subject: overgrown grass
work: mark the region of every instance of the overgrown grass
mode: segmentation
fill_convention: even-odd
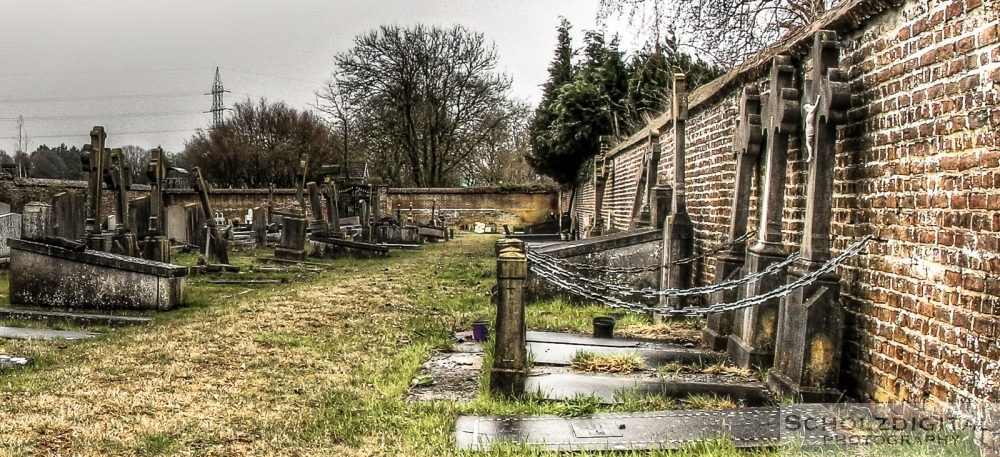
[[[625,374],[643,370],[646,366],[644,358],[638,352],[632,352],[621,354],[602,355],[589,351],[579,351],[573,355],[571,362],[571,367],[576,370],[592,372],[612,373]]]

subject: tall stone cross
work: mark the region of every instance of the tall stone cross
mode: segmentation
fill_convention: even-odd
[[[761,185],[762,201],[757,244],[747,249],[746,262],[742,272],[744,276],[760,272],[783,259],[785,254],[782,242],[782,219],[784,204],[788,146],[789,136],[797,131],[800,120],[799,92],[795,87],[795,69],[790,56],[782,55],[774,58],[770,72],[768,91],[762,96],[763,106],[763,132],[766,138],[766,161]],[[779,300],[775,298],[759,305],[736,312],[733,331],[728,344],[728,353],[736,365],[746,368],[767,368],[773,364]],[[737,298],[759,295],[775,289],[785,282],[784,272],[766,276],[739,289]]]
[[[209,194],[209,188],[203,177],[199,167],[194,167],[192,171],[194,175],[194,190],[199,196],[202,210],[206,225],[206,242],[204,256],[206,262],[211,263],[214,259],[217,263],[224,264],[229,264],[228,251],[228,245],[224,238],[216,222],[215,215],[210,203]]]
[[[661,289],[682,289],[689,288],[691,283],[691,264],[687,262],[678,264],[677,261],[691,256],[693,249],[693,231],[690,219],[686,212],[685,187],[685,153],[686,123],[688,115],[688,109],[685,74],[674,74],[673,103],[672,110],[674,147],[673,168],[674,166],[672,210],[664,224],[664,232],[662,249],[660,281]],[[683,308],[687,302],[681,297],[661,297],[661,304],[673,308]]]
[[[128,256],[137,257],[139,253],[135,235],[128,227],[128,191],[131,187],[131,171],[128,165],[123,151],[119,148],[113,148],[110,153],[110,163],[111,167],[110,180],[110,188],[115,192],[116,210],[116,225],[113,237],[111,252]]]
[[[734,242],[745,234],[747,227],[751,189],[753,174],[763,145],[763,135],[761,123],[761,99],[758,86],[751,84],[744,88],[740,101],[740,111],[737,128],[735,132],[733,150],[736,157],[736,176],[729,231],[729,240],[733,243],[728,251],[719,256],[716,262],[715,278],[717,283],[735,279],[744,263],[745,242]],[[703,334],[703,344],[714,350],[723,350],[728,344],[728,336],[731,331],[735,312],[709,314]],[[716,293],[712,299],[717,303],[730,303],[736,300],[737,290],[730,289]]]
[[[810,274],[830,258],[830,236],[837,128],[844,119],[850,103],[850,91],[845,70],[839,68],[840,43],[835,32],[823,30],[815,34],[812,52],[812,73],[806,83],[802,101],[806,127],[806,148],[812,157],[808,165],[806,200],[806,218],[801,251],[803,258],[789,269],[788,280],[792,281]],[[805,401],[828,401],[839,397],[838,387],[843,336],[843,309],[839,300],[839,277],[833,272],[783,297],[779,310],[774,367],[769,371],[768,382],[774,392],[794,398],[801,398]]]
[[[89,249],[107,252],[111,250],[111,234],[103,230],[101,224],[102,219],[101,206],[103,187],[109,167],[109,155],[105,148],[107,135],[103,126],[95,126],[90,133],[91,142],[83,147],[81,153],[82,170],[88,172],[88,185],[86,198],[85,235],[85,242]]]
[[[169,169],[166,156],[161,148],[155,148],[150,151],[149,162],[146,169],[146,177],[150,184],[150,204],[147,237],[142,243],[143,258],[160,262],[170,262],[169,240],[166,236],[165,221],[165,207],[163,199],[163,191],[166,185]]]

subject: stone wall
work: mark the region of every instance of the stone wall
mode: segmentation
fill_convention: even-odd
[[[471,187],[469,188],[382,188],[378,190],[380,207],[383,215],[393,214],[397,206],[403,209],[404,215],[408,215],[411,204],[414,209],[414,217],[419,223],[427,219],[434,202],[451,224],[457,226],[467,225],[471,226],[478,222],[500,226],[507,224],[511,226],[543,222],[551,214],[559,214],[558,191],[541,188],[517,188]]]
[[[868,251],[840,268],[842,299],[848,311],[843,384],[854,396],[883,400],[963,402],[1000,401],[1000,342],[997,337],[1000,300],[1000,111],[997,106],[1000,78],[1000,51],[997,21],[1000,4],[978,0],[892,2],[853,0],[844,2],[813,26],[794,34],[732,72],[690,93],[686,164],[688,209],[695,230],[695,253],[726,241],[736,164],[732,151],[740,92],[746,83],[765,83],[772,56],[787,52],[796,59],[797,83],[801,89],[813,32],[820,29],[837,30],[842,42],[841,67],[847,68],[854,99],[838,141],[834,190],[834,255],[862,235],[875,234],[881,241],[869,244]],[[603,205],[605,218],[613,231],[630,229],[640,166],[651,128],[661,132],[662,157],[658,169],[661,176],[672,176],[672,130],[669,113],[662,115],[645,130],[621,141],[608,154],[608,179]],[[800,133],[790,143],[782,238],[789,253],[798,250],[805,216],[805,169]],[[572,213],[583,229],[594,219],[594,187],[591,181],[576,190]],[[714,281],[714,258],[696,267],[696,285]],[[752,191],[750,228],[757,225],[759,174]]]

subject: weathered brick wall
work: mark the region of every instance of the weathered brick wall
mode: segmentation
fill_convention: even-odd
[[[559,195],[556,190],[527,188],[522,189],[484,188],[387,188],[380,192],[380,204],[386,215],[394,212],[397,206],[402,208],[407,215],[412,204],[417,221],[422,222],[421,217],[426,218],[436,201],[437,206],[449,220],[451,225],[471,225],[479,222],[501,226],[505,224],[511,226],[544,222],[546,218],[559,213]]]
[[[801,88],[813,31],[823,28],[837,30],[842,40],[841,66],[848,69],[854,100],[845,126],[839,132],[834,190],[834,254],[867,233],[882,239],[869,245],[868,251],[840,268],[843,302],[848,312],[843,383],[857,397],[885,400],[961,402],[1000,401],[1000,342],[997,337],[1000,294],[1000,110],[997,105],[1000,76],[1000,49],[997,26],[1000,4],[979,0],[886,2],[851,0],[810,29],[792,35],[785,42],[691,94],[685,165],[688,211],[694,225],[696,252],[727,240],[736,167],[731,148],[740,92],[747,82],[761,83],[764,91],[771,56],[780,51],[792,54],[801,64],[796,84]],[[609,155],[622,179],[608,182],[604,207],[620,229],[631,215],[636,181],[625,174],[642,155],[647,130],[622,141]],[[786,183],[783,238],[788,252],[797,251],[804,223],[806,166],[800,149],[802,133],[791,139]],[[662,133],[661,176],[672,177],[673,131],[667,114],[650,124]],[[593,217],[593,184],[585,182],[576,193],[577,218]],[[714,258],[696,267],[696,283],[713,281]],[[752,193],[750,228],[757,226],[759,166]]]

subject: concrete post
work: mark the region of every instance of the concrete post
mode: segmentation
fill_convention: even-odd
[[[779,308],[774,367],[768,373],[768,386],[778,394],[811,402],[831,401],[840,397],[838,386],[842,353],[844,311],[839,299],[839,277],[834,273],[830,273],[784,297]],[[822,30],[815,33],[812,54],[812,74],[803,98],[806,126],[806,156],[809,161],[806,195],[806,210],[801,260],[789,268],[788,280],[793,281],[810,274],[830,258],[830,231],[832,216],[832,200],[838,123],[844,120],[850,101],[850,91],[846,72],[838,67],[840,59],[840,43],[835,32]]]
[[[691,264],[671,265],[673,261],[691,256],[693,249],[693,230],[690,219],[686,212],[685,185],[685,152],[686,122],[688,115],[686,83],[685,74],[674,74],[673,104],[672,113],[673,118],[674,154],[673,166],[674,168],[672,210],[664,224],[664,233],[662,251],[660,285],[662,289],[685,289],[691,286]],[[682,297],[662,297],[661,304],[676,309],[686,307],[686,300]]]
[[[747,250],[743,274],[748,275],[757,273],[782,260],[785,254],[782,242],[782,221],[784,204],[788,143],[789,136],[797,131],[800,120],[799,92],[795,87],[795,70],[790,56],[782,55],[774,59],[770,73],[769,91],[763,95],[763,127],[766,138],[766,159],[762,189],[762,204],[757,243]],[[778,315],[779,299],[773,299],[756,306],[736,312],[733,332],[729,339],[728,350],[730,358],[739,366],[745,368],[768,368],[773,364]],[[785,282],[785,272],[766,276],[740,289],[738,298],[758,295],[779,287]]]
[[[523,249],[514,244],[509,243],[500,250],[497,263],[497,285],[498,289],[496,335],[493,365],[490,375],[490,392],[494,395],[506,397],[517,397],[523,394],[528,371],[527,362],[524,285],[527,274],[527,262]]]
[[[741,111],[734,141],[734,152],[737,157],[735,190],[731,210],[731,218],[729,230],[729,241],[735,240],[743,236],[747,230],[747,226],[752,180],[763,142],[763,135],[761,125],[761,99],[757,85],[745,86],[741,99]],[[705,346],[714,350],[722,350],[727,347],[735,316],[735,312],[709,314],[703,334],[703,342]],[[715,276],[717,284],[737,278],[745,260],[746,242],[738,242],[717,258]],[[736,301],[738,291],[733,289],[716,292],[712,299],[716,303],[730,303]]]

